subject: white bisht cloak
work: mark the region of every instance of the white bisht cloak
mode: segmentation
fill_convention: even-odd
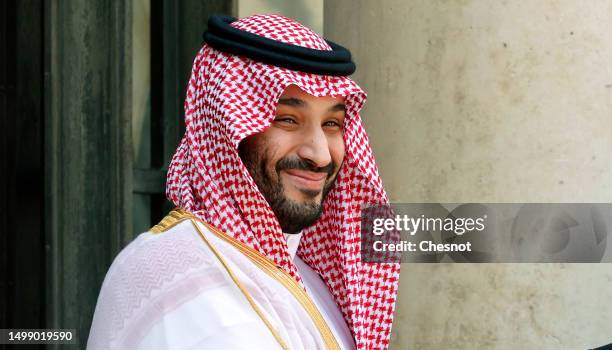
[[[141,234],[118,255],[105,278],[96,308],[87,348],[91,350],[114,349],[299,349],[353,349],[355,345],[350,332],[328,289],[316,273],[296,256],[295,260],[307,292],[289,275],[261,254],[183,211],[175,210],[150,232]],[[294,255],[299,236],[290,235],[288,245]]]

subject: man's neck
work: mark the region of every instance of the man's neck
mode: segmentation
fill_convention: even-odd
[[[295,257],[300,241],[302,235],[302,231],[300,231],[296,233],[284,233],[285,238],[287,243],[289,253],[292,259]]]

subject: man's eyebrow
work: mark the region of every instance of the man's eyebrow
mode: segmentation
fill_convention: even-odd
[[[278,100],[278,104],[279,104],[296,107],[307,107],[308,104],[303,100],[298,98],[292,97],[288,98],[281,98]],[[346,107],[344,103],[337,103],[337,104],[329,108],[328,111],[331,112],[345,111]]]
[[[280,104],[297,107],[305,107],[306,105],[305,101],[302,100],[297,98],[281,98],[278,100],[278,104]]]
[[[335,112],[342,111],[346,111],[346,105],[343,103],[338,103],[327,110],[330,112]]]
[[[278,99],[278,104],[281,105],[296,107],[307,107],[309,103],[305,103],[307,102],[296,97],[288,97],[286,98],[282,98]],[[334,105],[327,110],[330,112],[342,112],[346,111],[346,106],[344,103],[340,102]]]

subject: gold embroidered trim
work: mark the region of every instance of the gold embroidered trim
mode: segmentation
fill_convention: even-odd
[[[198,220],[212,232],[229,243],[233,245],[249,258],[265,272],[270,276],[278,281],[286,287],[300,303],[307,312],[318,329],[326,345],[326,349],[340,349],[338,343],[326,322],[310,298],[296,280],[278,265],[254,249],[244,244],[233,237],[226,234],[217,228],[205,222]]]
[[[203,240],[205,242],[221,263],[230,277],[245,297],[254,310],[262,320],[279,344],[284,350],[290,350],[286,344],[278,332],[266,317],[261,310],[252,297],[233,272],[223,257],[200,229],[194,219],[190,219],[193,226]]]
[[[156,225],[149,229],[149,232],[156,234],[159,234],[168,230],[175,226],[181,222],[189,218],[194,217],[193,215],[181,209],[174,209]]]
[[[194,226],[201,237],[223,264],[232,279],[243,293],[249,302],[268,327],[284,349],[287,349],[280,337],[269,322],[257,307],[249,293],[241,284],[216,249],[200,230],[195,221],[200,222],[218,237],[224,240],[232,245],[240,251],[271,277],[280,282],[300,303],[308,313],[321,335],[326,345],[327,349],[335,350],[340,348],[338,343],[326,322],[310,298],[296,280],[279,266],[256,250],[248,246],[217,228],[199,219],[192,214],[179,208],[171,211],[159,224],[154,226],[150,231],[154,233],[160,233],[166,231],[175,226],[184,220],[191,219]]]

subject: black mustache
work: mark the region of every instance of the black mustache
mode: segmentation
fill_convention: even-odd
[[[276,167],[277,173],[283,170],[293,169],[304,170],[319,173],[325,173],[331,175],[336,167],[335,163],[332,160],[328,165],[321,167],[317,167],[302,159],[298,158],[283,158],[277,162]]]

